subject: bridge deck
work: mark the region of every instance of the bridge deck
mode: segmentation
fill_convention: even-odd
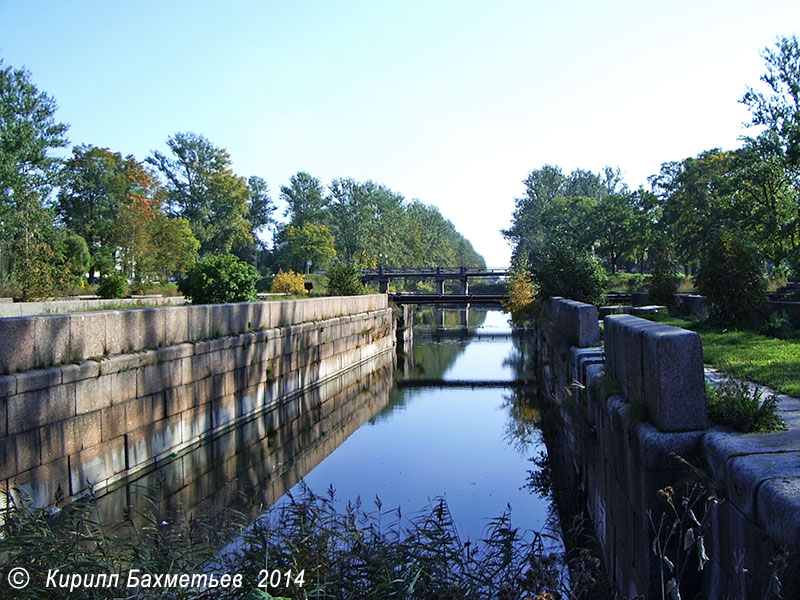
[[[388,298],[397,304],[453,304],[457,305],[476,304],[499,304],[508,301],[508,294],[428,294],[406,293],[390,293]]]

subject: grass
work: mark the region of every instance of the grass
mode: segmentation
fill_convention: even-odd
[[[694,321],[659,315],[652,319],[673,326],[696,331],[701,337],[703,346],[704,362],[724,371],[732,376],[760,384],[795,397],[800,397],[800,339],[780,339],[766,336],[753,331],[714,326],[705,321]]]
[[[401,515],[399,509],[385,510],[376,497],[374,508],[363,508],[359,499],[343,505],[333,494],[317,495],[306,488],[301,494],[272,509],[249,525],[246,515],[233,513],[225,525],[180,517],[166,519],[160,514],[157,492],[144,494],[148,505],[137,513],[135,527],[131,521],[116,529],[102,522],[90,497],[56,511],[33,508],[28,501],[12,502],[0,522],[0,563],[3,573],[22,566],[30,572],[30,584],[19,598],[132,598],[135,590],[106,589],[80,590],[86,595],[73,595],[67,590],[45,589],[48,569],[58,569],[64,573],[122,573],[131,568],[141,569],[141,573],[242,573],[244,585],[237,589],[139,589],[136,598],[224,600],[286,597],[299,600],[414,598],[459,600],[530,597],[576,599],[601,585],[598,560],[585,553],[552,553],[545,535],[521,532],[511,524],[510,512],[489,521],[482,540],[462,540],[444,500],[437,499],[414,516]],[[258,589],[258,582],[264,582],[264,568],[275,574],[273,587]],[[226,539],[232,532],[238,542],[226,546]]]

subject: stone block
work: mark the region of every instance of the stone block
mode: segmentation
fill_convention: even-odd
[[[164,313],[165,323],[165,345],[172,345],[187,342],[192,340],[189,331],[189,312],[187,307],[167,307],[162,309]]]
[[[700,452],[703,431],[675,432],[662,432],[650,423],[639,423],[633,428],[638,447],[638,458],[643,468],[652,470],[659,469],[674,469],[682,467],[680,463],[672,455],[677,455],[690,462],[696,463]]]
[[[15,495],[21,493],[25,496],[29,497],[36,507],[45,507],[53,504],[57,495],[67,498],[70,494],[70,484],[68,458],[62,458],[34,468],[19,474],[13,478],[12,488]]]
[[[763,526],[770,538],[794,554],[800,550],[800,478],[793,476],[781,476],[764,482],[758,489],[756,504],[757,508],[756,517],[757,522]]]
[[[232,316],[234,304],[218,304],[214,305],[209,305],[210,338],[219,338],[231,335],[233,333],[232,326]]]
[[[655,425],[663,431],[675,431],[698,430],[707,428],[707,413],[703,367],[702,345],[698,333],[666,326],[647,328],[644,333],[643,350],[644,395],[648,412]]]
[[[188,315],[188,333],[189,341],[196,341],[209,339],[211,336],[211,316],[210,305],[193,305],[186,307]]]
[[[69,361],[79,361],[102,356],[107,353],[106,336],[106,321],[109,313],[103,312],[96,313],[69,314],[70,347]]]
[[[230,315],[230,333],[236,335],[254,331],[254,316],[253,303],[245,303],[227,304]]]
[[[132,432],[126,436],[129,467],[137,466],[162,457],[169,454],[182,443],[182,423],[180,417],[176,416],[154,422]]]
[[[8,433],[13,434],[36,429],[41,426],[75,416],[76,412],[76,384],[67,384],[50,388],[17,394],[9,398],[7,406],[8,422]]]
[[[192,443],[210,434],[212,428],[211,409],[211,403],[205,403],[194,408],[183,412],[180,415],[182,426],[182,438],[185,443]]]
[[[16,375],[0,375],[0,398],[5,398],[12,395],[16,393]]]
[[[60,367],[62,375],[62,383],[68,383],[81,381],[81,380],[97,378],[100,374],[100,365],[98,361],[83,361],[78,364],[66,365]]]
[[[114,475],[123,471],[126,467],[126,450],[124,437],[119,437],[83,450],[73,456],[70,461],[70,473],[71,493],[75,495],[93,488],[98,491],[103,493],[106,481]]]
[[[166,415],[171,416],[187,410],[193,407],[194,403],[193,386],[189,385],[182,385],[177,387],[171,388],[165,391],[165,399]]]
[[[113,375],[104,375],[96,378],[83,380],[76,383],[76,389],[75,393],[76,403],[76,414],[84,414],[103,409],[113,403],[111,392],[111,383],[113,378],[117,377],[117,373]]]
[[[23,372],[16,375],[16,391],[19,393],[44,389],[61,384],[62,378],[62,373],[60,367],[51,367],[49,368]]]
[[[65,315],[51,315],[34,317],[34,366],[39,368],[66,363],[70,361],[70,325],[69,316]]]
[[[773,479],[780,479],[784,480],[793,479],[800,482],[800,452],[754,454],[741,456],[739,455],[730,457],[726,466],[726,473],[727,479],[723,483],[726,495],[743,513],[750,516],[755,520],[757,502],[756,497],[761,487]],[[800,510],[800,495],[794,500],[794,510]]]
[[[139,309],[143,334],[143,348],[157,348],[165,345],[166,341],[166,321],[165,308],[146,308],[144,309]]]
[[[4,481],[14,476],[18,471],[16,457],[16,436],[11,437],[0,437],[0,455],[4,459],[0,461],[0,481]]]
[[[38,466],[41,464],[41,452],[39,440],[39,433],[38,429],[34,429],[5,438],[11,440],[16,458],[16,472],[23,472]]]
[[[35,330],[34,319],[27,317],[0,318],[0,375],[9,374],[32,369],[35,363]]]

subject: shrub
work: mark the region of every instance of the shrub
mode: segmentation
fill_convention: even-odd
[[[753,248],[732,234],[724,234],[711,244],[709,252],[703,261],[695,279],[699,292],[707,297],[710,307],[710,316],[716,320],[740,326],[753,326],[763,321],[768,304],[765,278],[762,272],[756,252]]]
[[[127,293],[127,281],[124,276],[115,273],[107,275],[102,278],[97,290],[97,294],[102,298],[109,299],[126,297]]]
[[[769,318],[763,324],[760,332],[765,335],[772,337],[785,339],[789,337],[792,329],[788,315],[785,311],[778,311],[770,314]]]
[[[281,269],[274,277],[271,287],[271,293],[287,293],[291,295],[302,295],[306,294],[305,283],[305,277],[302,273],[297,273],[290,269],[287,273]]]
[[[327,270],[328,280],[328,291],[329,295],[338,296],[344,296],[359,295],[364,293],[364,286],[361,282],[361,275],[360,270],[356,264],[351,261],[336,260],[331,263]]]
[[[531,274],[526,261],[520,261],[520,263],[514,266],[511,271],[508,291],[509,297],[508,302],[504,304],[505,308],[510,311],[512,321],[515,325],[519,325],[533,317],[535,302],[537,294],[537,290],[532,280]]]
[[[539,289],[538,297],[545,299],[554,296],[560,296],[570,299],[587,303],[598,304],[602,302],[606,275],[600,264],[587,252],[563,243],[552,245],[542,253],[539,264],[534,268],[534,279]]]
[[[656,304],[671,305],[673,301],[673,295],[677,293],[680,280],[676,273],[677,267],[673,251],[665,241],[659,241],[650,248],[649,255],[653,272],[648,291],[651,301]]]
[[[707,401],[709,417],[714,422],[744,433],[773,431],[786,429],[786,425],[782,418],[777,414],[777,397],[773,394],[762,400],[762,391],[757,385],[751,389],[747,382],[734,380],[729,378],[718,387],[707,385]]]
[[[231,254],[208,255],[197,262],[189,269],[185,278],[180,281],[178,287],[183,294],[191,299],[193,304],[207,304],[255,301],[257,298],[255,285],[260,276],[253,266],[241,261]]]

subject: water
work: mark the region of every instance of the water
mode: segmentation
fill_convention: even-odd
[[[536,423],[537,411],[524,403],[519,392],[509,387],[405,387],[396,383],[385,408],[355,431],[304,477],[305,484],[318,494],[332,486],[341,502],[360,497],[365,504],[379,497],[384,510],[399,506],[404,515],[416,514],[438,498],[445,498],[463,540],[480,538],[490,520],[510,509],[514,527],[539,531],[548,527],[549,503],[524,487],[529,470],[535,468],[528,459],[545,449]],[[425,324],[416,327],[412,365],[397,374],[397,379],[459,381],[514,381],[519,375],[514,368],[519,362],[520,349],[511,334],[506,315],[500,311],[471,311],[469,328],[462,329],[457,311],[445,311],[445,329]],[[301,493],[296,485],[292,493]]]

